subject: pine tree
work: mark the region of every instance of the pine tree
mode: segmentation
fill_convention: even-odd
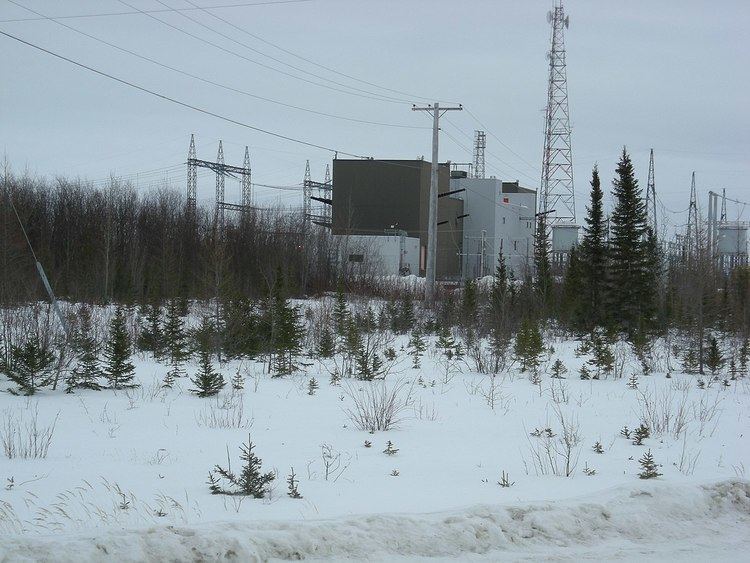
[[[335,342],[329,327],[324,327],[321,333],[317,348],[317,355],[321,358],[331,358],[335,353]]]
[[[18,385],[17,393],[29,396],[35,394],[37,390],[52,383],[53,376],[52,371],[54,355],[35,337],[29,339],[21,346],[11,346],[10,361],[5,371],[10,381]]]
[[[301,350],[301,341],[304,334],[304,330],[301,324],[299,310],[288,302],[284,294],[284,282],[280,267],[271,291],[270,306],[271,334],[271,350],[273,357],[274,376],[288,375],[296,369],[294,358]]]
[[[319,385],[317,381],[313,376],[308,382],[308,395],[312,396],[313,395],[314,395],[316,391],[319,387]]]
[[[709,342],[706,359],[705,361],[706,365],[709,369],[714,377],[717,377],[717,375],[724,365],[725,361],[722,353],[719,347],[717,339],[711,335]]]
[[[550,245],[546,223],[546,215],[543,213],[538,214],[534,245],[534,263],[535,269],[534,288],[539,299],[542,305],[542,310],[547,313],[547,306],[550,302],[552,293],[553,283],[550,261]]]
[[[98,381],[104,377],[104,373],[99,364],[98,355],[98,347],[92,334],[86,336],[81,336],[78,343],[79,353],[79,358],[77,366],[72,370],[70,375],[66,381],[66,392],[70,393],[79,388],[95,390],[100,390],[102,387]]]
[[[104,373],[110,387],[117,389],[136,386],[133,382],[135,368],[130,361],[131,353],[131,340],[126,328],[126,321],[123,308],[118,306],[111,321],[109,339],[105,347],[105,355],[106,365],[104,369]]]
[[[392,321],[392,330],[399,334],[404,334],[413,328],[415,321],[415,317],[413,299],[411,293],[408,291],[404,291],[399,302],[396,314]]]
[[[590,352],[592,356],[586,363],[596,369],[592,379],[600,379],[602,375],[610,375],[614,369],[615,358],[606,336],[602,328],[596,328],[592,333],[590,337]]]
[[[244,389],[245,381],[244,377],[241,372],[239,368],[238,368],[234,376],[232,377],[231,382],[232,390],[236,392],[242,391]]]
[[[649,449],[643,456],[639,461],[641,467],[641,471],[639,474],[639,479],[648,479],[655,478],[662,475],[662,474],[658,472],[658,468]]]
[[[582,327],[586,325],[582,311],[583,307],[583,295],[581,291],[583,283],[583,273],[581,260],[579,256],[579,250],[574,246],[570,251],[563,281],[562,296],[561,304],[563,313],[574,327]]]
[[[212,494],[220,494],[246,496],[251,496],[255,498],[264,498],[271,482],[275,480],[274,472],[261,473],[262,460],[254,454],[254,445],[249,439],[247,444],[242,444],[240,458],[244,463],[241,473],[237,475],[231,471],[231,467],[223,468],[217,464],[209,477],[209,484]],[[230,488],[225,488],[220,485],[221,479],[227,482]]]
[[[748,363],[750,356],[750,340],[747,334],[744,337],[742,345],[739,352],[739,357],[740,377],[746,377],[748,374]]]
[[[615,201],[615,207],[611,217],[610,255],[608,292],[610,303],[609,310],[613,324],[630,332],[653,325],[653,305],[656,299],[656,287],[649,270],[652,266],[647,237],[647,220],[645,206],[631,160],[624,148],[617,169],[617,176],[613,182],[613,197]]]
[[[596,165],[592,172],[590,204],[587,208],[583,238],[581,244],[579,257],[580,261],[581,290],[579,303],[579,318],[586,328],[593,328],[604,323],[606,280],[607,254],[607,225],[603,209],[603,193]]]
[[[152,352],[156,358],[160,357],[163,351],[164,343],[164,338],[161,327],[161,306],[157,303],[151,303],[147,309],[144,326],[143,324],[138,341],[138,346],[140,350]]]

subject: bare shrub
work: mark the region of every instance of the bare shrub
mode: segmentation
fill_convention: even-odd
[[[46,458],[53,438],[56,424],[59,417],[59,411],[50,425],[39,424],[38,409],[38,403],[29,409],[30,416],[26,420],[22,411],[15,412],[10,409],[5,409],[0,426],[0,438],[5,456],[9,459],[17,458],[28,459],[42,459]]]
[[[211,428],[236,428],[247,429],[251,427],[253,423],[253,419],[247,417],[244,410],[244,399],[242,394],[231,393],[222,397],[218,395],[208,407],[203,409],[196,414],[196,422],[199,426]]]
[[[546,431],[533,433],[533,438],[526,436],[529,443],[529,450],[534,468],[537,475],[550,475],[570,477],[574,472],[579,459],[581,438],[579,421],[576,415],[564,413],[558,405],[554,405],[553,409],[560,429],[559,434],[552,431],[550,427],[546,424]]]
[[[723,398],[717,393],[711,398],[706,394],[702,394],[698,403],[693,403],[692,408],[693,418],[699,424],[698,433],[702,438],[707,432],[709,437],[714,435],[717,426],[719,418],[722,412],[721,405]]]
[[[358,429],[372,432],[377,431],[387,431],[395,428],[406,419],[406,413],[413,403],[413,384],[408,384],[402,380],[390,386],[383,382],[366,383],[360,386],[348,385],[344,390],[353,403],[353,407],[344,410],[350,420]]]
[[[689,421],[688,417],[690,413],[688,406],[689,387],[677,384],[664,387],[660,392],[650,388],[643,390],[638,390],[639,417],[649,428],[653,435],[661,436],[671,434],[678,440],[682,432],[684,432]]]

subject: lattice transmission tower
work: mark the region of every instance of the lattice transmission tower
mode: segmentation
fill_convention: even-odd
[[[476,130],[475,133],[474,149],[473,168],[473,178],[485,178],[485,160],[486,138],[486,133],[480,130]]]
[[[312,186],[310,166],[309,160],[307,160],[305,170],[303,184],[303,214],[305,222],[310,221],[311,217]]]
[[[245,152],[243,166],[244,173],[241,178],[242,190],[242,197],[241,201],[243,206],[251,206],[252,197],[251,169],[249,151],[249,147],[245,146]]]
[[[190,215],[194,217],[196,209],[197,177],[197,168],[193,163],[197,160],[194,136],[195,135],[191,134],[187,164],[187,210]]]
[[[655,236],[658,236],[658,232],[656,200],[655,184],[654,165],[654,152],[652,148],[650,151],[650,155],[646,195],[646,210],[648,226],[652,229]]]
[[[569,28],[569,17],[565,15],[561,1],[554,6],[554,11],[548,12],[548,22],[552,24],[551,49],[548,54],[549,64],[548,92],[545,122],[545,133],[541,185],[541,211],[548,214],[547,224],[562,223],[576,223],[570,123],[568,99],[566,67],[566,55],[564,41],[564,29]]]

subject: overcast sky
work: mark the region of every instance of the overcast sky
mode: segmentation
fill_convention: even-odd
[[[430,120],[424,112],[411,112],[411,102],[450,101],[462,103],[469,111],[450,113],[442,128],[440,160],[470,162],[473,129],[488,129],[487,173],[537,188],[539,182],[550,29],[545,16],[553,1],[319,0],[237,6],[262,0],[0,0],[0,30],[135,84],[244,123],[334,149],[379,158],[411,158],[430,155]],[[728,196],[750,202],[750,113],[748,109],[750,54],[750,5],[749,1],[635,1],[571,0],[564,3],[571,20],[566,40],[578,217],[583,216],[591,168],[597,162],[608,187],[623,144],[631,151],[639,178],[645,187],[649,148],[655,149],[657,192],[669,212],[687,209],[691,170],[695,170],[702,206],[708,189],[726,188]],[[143,189],[166,178],[183,190],[189,135],[195,132],[199,158],[214,160],[219,139],[223,139],[227,163],[242,165],[245,144],[250,146],[254,182],[273,185],[299,185],[308,158],[315,178],[321,180],[332,153],[279,139],[175,105],[82,69],[0,35],[0,145],[14,170],[49,176],[76,176],[98,180],[113,174],[131,179]],[[180,70],[244,93],[222,88],[171,71],[81,35],[60,23]],[[300,203],[301,193],[256,187],[257,202]],[[200,178],[198,200],[212,201],[213,176]],[[750,208],[729,204],[729,219],[750,219]],[[19,4],[49,17],[120,13],[106,16],[6,21],[39,17]],[[254,98],[248,94],[336,116],[319,115]],[[239,200],[239,184],[227,181],[227,201]],[[223,6],[207,11],[170,12],[165,8],[189,8]],[[684,221],[684,215],[665,212],[672,226]],[[397,127],[348,121],[339,117],[403,126]],[[137,10],[162,10],[147,16]]]

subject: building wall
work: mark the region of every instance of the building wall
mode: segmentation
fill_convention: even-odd
[[[426,252],[428,224],[428,209],[431,163],[423,160],[393,160],[337,159],[333,162],[332,231],[334,235],[384,235],[396,229],[405,231],[409,237],[419,237],[422,254]],[[463,237],[456,235],[455,230],[463,228],[456,217],[462,213],[463,202],[444,197],[438,199],[438,221],[448,221],[447,225],[438,226],[437,265],[438,278],[454,278],[460,276],[460,260],[458,253],[463,243]],[[443,193],[450,189],[450,171],[448,165],[444,164],[439,167],[438,192]],[[424,275],[424,262],[419,262],[419,275]]]
[[[341,263],[346,263],[346,267],[354,272],[366,273],[378,275],[402,275],[417,274],[419,266],[419,253],[420,241],[417,237],[395,236],[361,235],[334,235],[338,243]]]
[[[497,265],[498,255],[502,251],[507,267],[512,269],[516,277],[522,277],[533,260],[533,240],[535,224],[534,216],[536,211],[536,191],[518,186],[517,182],[502,182],[498,179],[454,178],[451,182],[451,190],[463,189],[466,190],[453,196],[464,200],[464,213],[469,215],[463,219],[463,240],[462,273],[463,279],[493,274]],[[482,231],[485,231],[484,260],[482,258]]]

